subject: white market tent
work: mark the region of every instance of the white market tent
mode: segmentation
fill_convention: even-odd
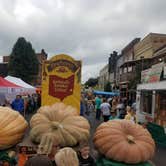
[[[22,91],[21,89],[22,93],[25,93],[32,94],[36,92],[36,88],[25,82],[21,79],[16,77],[11,76],[7,76],[6,78],[5,76],[5,79],[21,87],[22,87]]]

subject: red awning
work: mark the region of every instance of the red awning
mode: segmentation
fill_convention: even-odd
[[[21,87],[13,83],[8,81],[5,79],[1,77],[0,78],[0,87],[8,87],[17,88]]]

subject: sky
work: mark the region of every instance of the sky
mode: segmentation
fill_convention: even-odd
[[[160,33],[166,33],[166,24],[165,20],[166,12],[165,8],[166,6],[166,0],[46,0],[0,0],[0,60],[4,55],[8,55],[11,53],[13,46],[19,37],[25,37],[27,41],[30,41],[37,54],[43,48],[48,54],[50,59],[51,56],[63,53],[71,56],[77,60],[82,60],[83,65],[82,68],[82,81],[85,82],[91,77],[97,77],[99,74],[99,70],[103,68],[108,62],[109,55],[115,50],[119,52],[132,40],[137,37],[144,38],[149,32]]]

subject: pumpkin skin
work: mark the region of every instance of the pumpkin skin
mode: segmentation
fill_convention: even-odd
[[[105,122],[100,125],[96,130],[93,140],[96,147],[99,151],[99,152],[103,154],[108,158],[118,161],[134,164],[146,161],[152,158],[154,154],[155,150],[155,144],[149,132],[141,126],[137,124],[132,123],[131,121],[125,120],[110,120],[112,121]]]
[[[79,142],[83,140],[88,140],[89,136],[89,132],[90,126],[87,120],[84,118],[78,115],[78,111],[73,107],[62,103],[57,103],[51,106],[44,106],[39,109],[35,115],[31,118],[30,123],[31,128],[30,135],[32,141],[38,143],[40,143],[39,148],[39,153],[44,153],[48,154],[51,150],[53,143],[57,141],[61,146],[73,146],[77,144]],[[41,147],[43,150],[40,149]]]
[[[0,150],[6,149],[13,146],[14,145],[18,143],[21,139],[28,125],[28,124],[22,115],[20,115],[20,113],[11,109],[12,108],[5,107],[1,107],[0,105]]]

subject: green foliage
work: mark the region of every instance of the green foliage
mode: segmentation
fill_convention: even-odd
[[[10,56],[9,67],[9,75],[10,75],[14,76],[19,77],[25,81],[30,83],[35,77],[38,73],[38,67],[39,63],[34,50],[32,47],[31,43],[26,41],[23,37],[19,37],[12,50],[12,52]]]
[[[108,92],[112,92],[112,87],[110,82],[107,82],[104,87],[104,91]]]
[[[98,78],[89,78],[88,81],[85,82],[85,86],[92,87],[96,86],[98,83]]]

